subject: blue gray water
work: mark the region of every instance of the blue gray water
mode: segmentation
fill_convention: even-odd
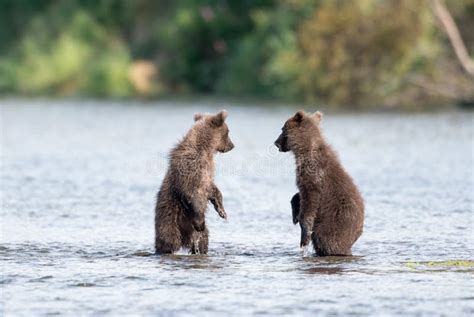
[[[309,250],[299,250],[299,226],[292,226],[289,200],[296,191],[292,154],[279,154],[272,145],[283,123],[294,110],[230,104],[221,107],[217,104],[158,102],[151,103],[3,100],[1,104],[1,233],[0,246],[2,315],[178,315],[320,315],[397,315],[410,316],[431,315],[472,316],[474,312],[474,284],[472,268],[409,265],[414,262],[474,259],[473,185],[474,113],[326,115],[323,120],[324,132],[364,195],[366,205],[365,231],[354,247],[352,258],[315,258]],[[229,221],[223,221],[211,208],[206,215],[211,234],[209,255],[192,256],[183,251],[173,256],[153,256],[153,211],[156,193],[166,169],[168,151],[192,124],[193,112],[214,111],[224,107],[229,111],[228,124],[236,147],[232,152],[216,156],[216,182],[223,194]]]

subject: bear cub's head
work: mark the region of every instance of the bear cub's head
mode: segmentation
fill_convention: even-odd
[[[300,149],[304,149],[311,145],[315,141],[321,138],[321,133],[319,128],[322,117],[322,113],[318,111],[314,113],[307,113],[303,111],[299,111],[286,121],[282,128],[282,132],[278,138],[274,143],[276,145],[280,152],[294,151]]]
[[[224,110],[214,115],[210,114],[206,114],[196,113],[194,116],[194,121],[202,125],[207,133],[206,141],[210,143],[210,147],[215,151],[223,153],[231,151],[235,147],[229,136],[229,129],[225,121],[228,115],[227,111]]]

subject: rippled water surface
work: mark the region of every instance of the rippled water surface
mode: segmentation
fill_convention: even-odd
[[[474,256],[473,193],[473,114],[462,112],[438,114],[402,114],[326,115],[323,120],[326,137],[338,152],[343,163],[361,190],[366,202],[365,232],[353,248],[354,256],[349,258],[318,258],[299,249],[299,226],[292,226],[289,200],[296,191],[293,156],[279,153],[272,145],[291,110],[227,104],[231,136],[236,146],[232,152],[216,156],[216,182],[222,191],[229,220],[223,222],[211,208],[206,215],[211,234],[209,255],[193,256],[184,251],[172,256],[153,256],[153,212],[155,196],[165,171],[167,152],[191,125],[194,111],[218,111],[219,105],[164,103],[135,104],[121,103],[25,101],[1,101],[1,193],[2,197],[0,258],[1,268],[1,310],[3,315],[178,315],[199,314],[224,316],[253,314],[272,315],[284,314],[313,316],[317,314],[350,315],[433,315],[472,316],[474,312],[474,268],[467,266],[416,264],[424,261],[472,260]]]

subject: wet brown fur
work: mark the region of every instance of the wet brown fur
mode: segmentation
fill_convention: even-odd
[[[207,254],[209,233],[205,223],[205,212],[209,201],[213,204],[215,209],[223,219],[227,217],[223,204],[221,192],[214,183],[214,162],[213,157],[216,152],[229,152],[234,146],[229,137],[229,130],[225,122],[228,112],[222,111],[215,115],[199,114],[194,115],[195,123],[182,140],[170,153],[169,168],[158,193],[155,211],[155,253],[172,253],[177,251],[182,247],[190,249],[192,253]]]
[[[343,168],[334,150],[324,140],[320,126],[322,116],[320,112],[309,114],[299,110],[294,116],[287,120],[278,139],[274,142],[281,152],[291,151],[295,154],[298,193],[293,196],[291,203],[294,224],[300,223],[301,231],[300,247],[304,247],[308,245],[311,238],[316,253],[321,256],[338,255],[351,255],[351,247],[361,235],[363,229],[364,213],[364,205],[362,197],[352,179]]]

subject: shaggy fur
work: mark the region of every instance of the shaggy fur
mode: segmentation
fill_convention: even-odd
[[[209,233],[205,223],[205,213],[209,200],[219,215],[226,220],[227,216],[223,204],[221,192],[213,182],[214,174],[214,164],[213,157],[216,152],[229,152],[234,146],[229,137],[229,130],[225,122],[228,112],[222,111],[215,115],[199,114],[194,115],[195,123],[182,140],[171,152],[170,157],[169,167],[157,197],[155,212],[155,247],[156,253],[172,253],[183,247],[190,249],[193,254],[197,253],[206,254],[208,250],[208,241]]]
[[[296,161],[297,186],[300,191],[294,195],[291,201],[293,220],[294,224],[300,223],[301,231],[300,247],[306,247],[311,239],[316,253],[321,256],[338,255],[351,255],[351,247],[361,235],[363,229],[364,213],[364,204],[361,195],[350,177],[341,165],[335,152],[324,140],[320,127],[322,116],[320,112],[309,114],[299,110],[295,115],[286,121],[281,134],[275,142],[281,152],[293,151]]]

